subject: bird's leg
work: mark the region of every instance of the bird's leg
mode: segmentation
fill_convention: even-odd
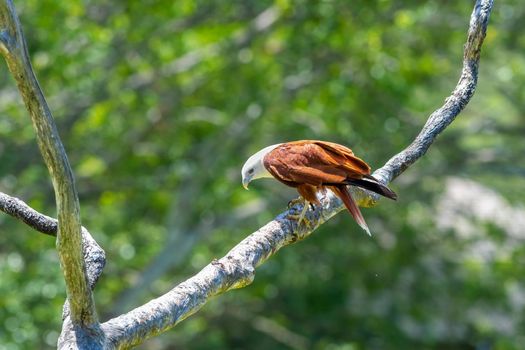
[[[312,203],[318,203],[317,194],[319,190],[322,190],[322,186],[317,186],[308,184],[304,183],[306,184],[301,184],[297,186],[297,190],[299,193],[303,202],[303,207],[301,212],[297,220],[298,228],[300,225],[303,220],[307,228],[311,228],[312,224],[305,218],[306,213],[309,207],[312,207],[312,211],[314,208]]]
[[[304,205],[298,220],[297,219],[298,226],[300,225],[303,220],[304,220],[306,226],[309,227],[311,226],[310,222],[306,219],[305,220],[305,215],[309,207],[309,202],[305,200],[304,203]]]

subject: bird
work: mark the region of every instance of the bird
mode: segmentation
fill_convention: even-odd
[[[343,145],[331,142],[316,140],[300,140],[271,145],[266,147],[249,157],[243,166],[241,171],[243,188],[248,189],[250,181],[261,178],[273,178],[290,187],[296,188],[304,203],[303,209],[297,221],[299,226],[303,219],[309,206],[320,203],[316,194],[330,189],[343,203],[357,223],[371,237],[371,233],[357,204],[350,193],[348,186],[354,186],[368,190],[393,200],[397,200],[397,194],[371,175],[371,168],[366,162],[354,155],[351,149]],[[305,219],[305,224],[309,224]]]

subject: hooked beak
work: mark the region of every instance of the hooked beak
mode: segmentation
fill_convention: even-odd
[[[251,177],[247,177],[242,179],[242,184],[245,189],[248,190],[248,186],[251,180]]]

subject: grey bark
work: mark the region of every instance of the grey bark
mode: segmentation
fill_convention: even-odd
[[[129,348],[169,329],[196,312],[213,297],[230,290],[247,286],[253,281],[256,268],[283,247],[307,237],[318,227],[344,208],[340,200],[329,192],[323,195],[320,206],[306,214],[312,225],[308,228],[303,225],[298,228],[295,221],[288,219],[290,214],[297,214],[302,208],[296,206],[282,213],[269,223],[247,237],[227,253],[223,258],[213,261],[197,274],[173,288],[167,293],[129,312],[98,325],[86,275],[93,286],[103,267],[103,252],[86,230],[81,230],[73,178],[49,110],[31,69],[20,26],[11,1],[5,0],[0,5],[0,48],[17,83],[33,121],[43,156],[53,178],[59,210],[59,226],[58,235],[64,242],[57,245],[60,255],[65,244],[73,249],[73,255],[60,256],[68,290],[68,297],[72,302],[71,318],[67,313],[58,345],[64,349],[100,349]],[[425,153],[436,138],[456,117],[470,100],[476,88],[480,53],[493,4],[493,0],[477,0],[472,13],[464,52],[463,67],[459,82],[442,107],[431,114],[419,135],[407,148],[393,157],[373,174],[386,185],[398,176]],[[17,199],[0,194],[0,209],[46,234],[52,234],[57,221],[36,212]],[[378,202],[378,197],[366,191],[354,190],[354,195],[361,206],[373,206]],[[86,320],[75,313],[84,310],[88,313]],[[81,231],[84,238],[84,258],[81,253]],[[67,280],[76,277],[74,283]],[[94,260],[91,254],[98,255]]]

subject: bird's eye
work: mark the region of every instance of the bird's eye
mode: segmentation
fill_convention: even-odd
[[[251,175],[254,173],[254,169],[252,168],[248,170],[248,174]]]

